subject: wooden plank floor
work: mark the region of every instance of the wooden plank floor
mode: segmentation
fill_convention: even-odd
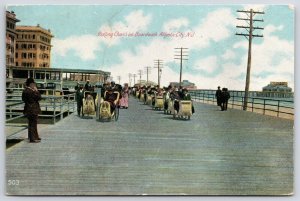
[[[206,104],[195,103],[196,114],[189,121],[175,120],[169,115],[164,115],[162,111],[153,111],[149,106],[143,105],[135,99],[131,99],[129,109],[120,109],[120,117],[118,122],[99,122],[94,119],[83,119],[75,115],[70,116],[54,125],[49,125],[40,129],[42,143],[32,144],[26,140],[6,150],[6,165],[7,181],[17,180],[19,185],[7,185],[7,195],[139,195],[143,194],[156,195],[284,195],[293,193],[293,121],[237,110],[219,111],[218,107]]]

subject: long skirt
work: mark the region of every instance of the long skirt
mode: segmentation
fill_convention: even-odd
[[[128,105],[128,93],[124,93],[122,96],[122,98],[121,98],[119,103],[120,105],[120,107],[126,107],[127,109]]]

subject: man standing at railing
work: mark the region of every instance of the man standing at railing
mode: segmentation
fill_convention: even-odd
[[[227,88],[222,88],[221,99],[221,110],[224,111],[224,110],[226,111],[227,109],[228,101],[230,98],[230,93],[229,93]]]
[[[221,96],[222,92],[220,88],[220,86],[218,86],[218,90],[216,92],[215,96],[217,100],[217,105],[220,106],[221,106]]]
[[[40,99],[41,101],[41,96],[37,88],[33,78],[28,78],[26,81],[26,86],[22,94],[22,100],[23,100],[25,104],[23,113],[28,119],[28,136],[29,140],[31,143],[35,143],[40,142],[41,139],[38,134],[37,125],[38,115],[41,111],[41,110],[39,103]]]

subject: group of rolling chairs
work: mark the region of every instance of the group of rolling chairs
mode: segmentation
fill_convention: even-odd
[[[162,95],[156,92],[152,93],[153,94],[148,94],[147,91],[142,91],[140,90],[135,93],[136,98],[139,98],[139,101],[144,102],[145,105],[150,105],[155,110],[163,110],[165,114],[169,114],[173,115],[173,119],[185,119],[190,120],[191,117],[193,113],[192,110],[192,100],[181,100],[174,98],[170,97],[170,92],[164,92]],[[177,104],[177,109],[176,107]]]
[[[89,91],[85,91],[84,94],[82,109],[82,116],[92,116],[96,114],[97,111],[98,113],[98,118],[101,122],[102,120],[106,120],[110,121],[113,120],[117,121],[119,116],[119,108],[120,92],[115,90],[109,89],[104,92],[103,96],[98,96],[98,94]]]

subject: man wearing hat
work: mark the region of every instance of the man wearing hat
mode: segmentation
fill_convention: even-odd
[[[84,88],[85,91],[91,91],[92,88],[89,80],[87,80],[87,81]]]
[[[41,96],[37,88],[33,78],[28,78],[26,81],[26,86],[22,94],[22,100],[23,100],[25,104],[23,113],[28,119],[28,137],[30,142],[33,143],[40,142],[41,139],[38,134],[37,125],[38,115],[41,111],[39,103],[40,99],[41,101]]]
[[[215,96],[217,100],[217,105],[220,106],[221,106],[221,98],[222,92],[220,88],[220,86],[218,86],[218,88],[216,92]]]

